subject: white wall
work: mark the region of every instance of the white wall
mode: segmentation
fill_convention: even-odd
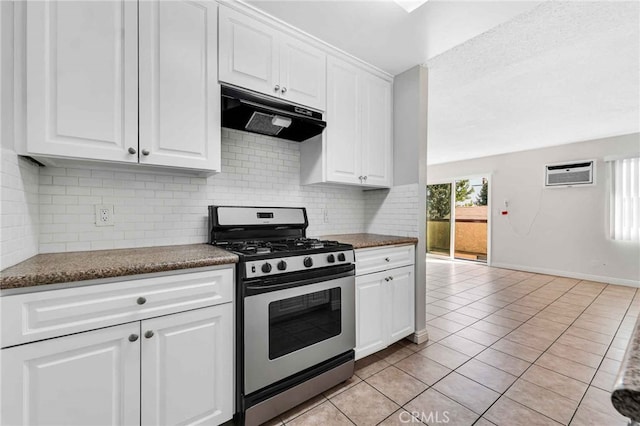
[[[610,181],[606,164],[603,160],[605,156],[640,152],[640,134],[632,134],[541,149],[450,163],[427,166],[428,183],[434,183],[451,178],[491,172],[492,177],[490,198],[492,203],[491,221],[492,225],[492,265],[496,266],[627,285],[640,286],[640,246],[636,244],[614,241],[609,238],[608,216],[609,202],[608,188]],[[543,189],[544,164],[585,159],[596,159],[596,185],[587,187]],[[509,213],[506,217],[499,214],[505,199],[509,202]]]
[[[308,235],[312,236],[333,233],[365,232],[364,215],[365,194],[359,188],[300,185],[300,147],[298,143],[232,130],[222,129],[222,172],[207,178],[193,177],[177,171],[170,174],[151,173],[141,168],[133,168],[124,172],[95,168],[65,168],[45,167],[41,169],[39,186],[40,222],[39,249],[40,253],[196,243],[207,242],[207,205],[303,206],[307,208],[309,219]],[[95,227],[95,204],[110,204],[114,206],[114,227]],[[325,224],[323,211],[326,207],[329,221]]]

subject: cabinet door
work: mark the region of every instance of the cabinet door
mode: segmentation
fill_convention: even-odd
[[[324,111],[326,106],[326,53],[294,38],[283,34],[281,38],[280,49],[280,75],[281,97],[289,101]]]
[[[384,272],[356,277],[356,339],[355,358],[359,359],[371,354],[387,346],[388,327],[386,318],[388,317],[389,306],[386,297],[386,291],[384,277],[389,275]]]
[[[346,62],[333,57],[327,57],[327,109],[326,113],[328,125],[325,131],[326,136],[327,164],[327,180],[331,182],[356,184],[360,184],[361,168],[361,100],[360,87],[361,71]]]
[[[76,158],[130,162],[138,162],[137,110],[138,90],[137,3],[125,0],[103,1],[52,1],[25,2],[26,12],[26,153]]]
[[[208,1],[162,1],[157,0],[139,2],[140,24],[140,163],[207,170],[220,170],[220,89],[217,80],[217,3]]]
[[[407,336],[414,332],[414,312],[415,308],[414,301],[415,284],[414,273],[414,265],[387,271],[390,281],[384,283],[390,288],[388,300],[387,301],[390,305],[390,317],[388,322],[390,326],[388,345]]]
[[[233,412],[233,311],[230,303],[142,321],[142,425],[211,424],[219,424],[231,419]],[[149,331],[154,334],[147,338]]]
[[[256,20],[221,5],[220,9],[219,54],[219,81],[227,83],[273,96],[279,96],[279,90],[274,89],[279,84],[279,57],[278,32],[273,28]]]
[[[391,161],[392,157],[391,130],[391,83],[370,74],[366,74],[363,78],[362,101],[362,173],[365,177],[364,184],[378,187],[383,186],[391,187]]]
[[[113,425],[130,425],[139,424],[140,414],[139,394],[140,390],[140,340],[129,341],[129,335],[140,335],[139,322],[128,324],[47,340],[1,350],[2,384],[1,423],[7,425]]]

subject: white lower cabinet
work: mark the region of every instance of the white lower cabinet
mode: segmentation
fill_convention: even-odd
[[[233,357],[233,305],[230,297],[210,297],[214,294],[226,295],[233,289],[233,268],[127,281],[131,288],[139,284],[140,297],[130,298],[130,289],[121,289],[123,300],[131,300],[131,308],[127,308],[126,315],[145,315],[146,308],[165,310],[162,293],[175,288],[177,282],[184,282],[185,291],[180,300],[189,307],[201,293],[201,302],[213,305],[160,316],[146,314],[149,318],[4,348],[0,353],[1,392],[0,424],[5,425],[186,425],[216,425],[231,419],[233,415],[234,362]],[[61,297],[56,293],[63,290],[2,297],[6,305],[25,306],[36,294],[46,306]],[[76,298],[91,298],[109,291],[113,299],[119,299],[118,291],[107,289],[122,283],[77,288]],[[73,308],[78,300],[69,300],[69,308]],[[138,306],[139,312],[128,312]],[[17,328],[21,322],[13,321]]]
[[[0,423],[4,425],[129,425],[140,424],[140,341],[129,342],[130,336],[139,336],[141,325],[137,322],[9,348],[1,350],[2,400]]]
[[[400,257],[405,255],[407,248],[391,248],[356,250],[356,343],[355,356],[356,360],[372,354],[409,335],[414,332],[414,303],[415,285],[414,258],[406,260],[411,263],[404,266],[387,269],[386,263],[380,263],[377,272],[359,274],[358,270],[360,262],[359,258],[367,260],[378,250],[384,250],[385,255]],[[410,250],[413,254],[413,245]]]

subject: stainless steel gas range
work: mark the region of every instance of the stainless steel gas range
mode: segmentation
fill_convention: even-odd
[[[210,243],[240,255],[240,261],[237,266],[236,321],[236,365],[237,369],[236,392],[236,420],[247,425],[260,424],[351,377],[354,369],[355,325],[355,269],[353,246],[332,241],[324,241],[306,238],[307,217],[305,208],[209,206]]]

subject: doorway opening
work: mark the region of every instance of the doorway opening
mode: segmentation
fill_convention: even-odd
[[[487,263],[489,254],[489,175],[453,179],[447,182],[427,185],[427,254],[465,260]]]

